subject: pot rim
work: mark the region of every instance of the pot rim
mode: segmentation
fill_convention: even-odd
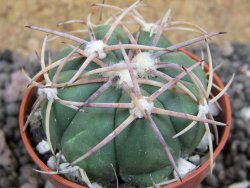
[[[25,116],[27,111],[26,107],[32,94],[35,88],[28,88],[25,92],[22,101],[19,114],[19,124],[20,132],[24,145],[30,156],[37,165],[44,171],[51,171],[51,169],[46,165],[44,163],[38,156],[32,146],[26,132],[23,132],[23,128],[25,123],[26,118]],[[225,109],[224,113],[226,126],[224,128],[219,143],[215,149],[213,154],[214,161],[223,148],[229,136],[230,132],[232,118],[231,115],[232,114],[229,96],[225,93],[220,99],[221,103],[225,104]],[[162,186],[165,188],[172,188],[184,185],[189,182],[194,178],[198,177],[200,174],[208,169],[210,165],[210,161],[208,160],[195,170],[189,174],[182,178],[182,181],[178,180],[175,182]],[[66,179],[59,175],[55,174],[51,175],[51,173],[48,177],[55,180],[55,182],[59,183],[64,186],[72,187],[76,188],[80,188],[85,187],[70,181]],[[184,48],[178,49],[196,61],[202,61],[199,57]],[[213,78],[218,86],[221,88],[225,88],[219,77],[215,72]],[[208,66],[205,66],[205,70],[208,71]]]

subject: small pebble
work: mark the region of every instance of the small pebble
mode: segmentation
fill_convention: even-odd
[[[48,142],[44,140],[43,140],[37,144],[36,149],[40,154],[44,154],[50,151],[50,148]]]
[[[202,139],[196,148],[199,152],[205,152],[208,148],[209,143],[208,142],[208,133],[206,132],[203,137]],[[214,138],[213,133],[212,135],[211,133],[212,139],[213,141]]]
[[[240,116],[247,121],[250,121],[250,106],[242,108],[240,112]]]
[[[238,169],[240,170],[236,171],[236,175],[235,179],[238,181],[242,181],[246,179],[247,179],[247,174],[246,169]]]
[[[198,164],[199,166],[201,159],[200,161],[200,157],[197,153],[196,155],[194,155],[190,157],[189,158],[188,160],[192,163],[197,166]]]
[[[0,121],[3,121],[5,117],[5,112],[4,108],[1,108],[0,106]]]
[[[3,51],[0,55],[0,61],[4,60],[5,61],[10,62],[8,63],[12,63],[13,59],[13,56],[11,51],[7,49],[8,50]]]
[[[0,177],[0,183],[1,187],[5,188],[10,187],[10,182],[7,177]]]
[[[5,134],[0,128],[0,166],[2,166],[6,168],[9,168],[9,166],[13,166],[13,168],[15,164],[16,166],[16,162],[12,154],[12,152],[9,147],[6,141]]]
[[[182,158],[179,158],[177,161],[177,167],[178,171],[181,176],[185,176],[188,172],[190,172],[196,168],[197,167],[193,164]],[[176,172],[174,170],[174,177],[177,178],[178,178],[178,176]]]
[[[53,187],[55,186],[48,181],[46,181],[44,188],[55,188],[57,187]]]
[[[18,158],[18,159],[21,165],[22,164],[23,165],[28,163],[30,161],[29,156],[25,155]]]
[[[103,187],[99,184],[95,182],[92,183],[93,188],[101,188]]]
[[[23,184],[20,188],[34,188],[34,185],[33,185],[29,183],[27,183]]]
[[[244,154],[240,154],[236,155],[233,159],[234,164],[235,163],[238,168],[243,168],[247,166],[247,162],[248,160],[246,155]]]
[[[7,84],[10,77],[9,74],[5,73],[1,73],[0,76],[0,88],[5,88],[6,84]]]
[[[12,71],[12,67],[10,63],[4,60],[2,61],[0,61],[0,72],[3,73],[10,73]]]
[[[6,124],[10,127],[16,127],[17,128],[19,124],[18,121],[18,119],[17,118],[12,116],[8,116],[6,120]]]
[[[6,111],[7,115],[12,116],[18,115],[19,111],[19,105],[16,103],[10,103],[6,105]]]
[[[226,57],[230,57],[234,52],[234,48],[232,44],[230,42],[226,42],[220,47],[220,51],[222,55],[222,56]]]
[[[215,174],[218,174],[219,172],[224,170],[224,167],[222,163],[221,162],[217,162],[213,170],[214,175]]]
[[[250,159],[250,147],[248,147],[247,150],[246,154],[249,159]]]
[[[239,152],[244,153],[245,153],[248,147],[249,147],[247,142],[241,142],[241,144],[239,146]]]
[[[210,174],[210,176],[209,174],[205,181],[206,185],[214,187],[218,187],[219,182],[217,178],[214,174]]]
[[[48,159],[47,164],[47,165],[50,169],[55,170],[56,170],[57,162],[56,157],[54,156],[52,156]]]
[[[228,186],[228,188],[249,188],[250,184],[250,182],[248,181],[243,181],[235,183],[234,183]]]

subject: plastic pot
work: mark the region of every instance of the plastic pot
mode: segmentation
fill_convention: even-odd
[[[46,171],[51,171],[38,156],[36,152],[31,144],[28,133],[22,131],[27,117],[30,112],[36,97],[36,93],[37,89],[35,88],[30,88],[26,90],[24,95],[20,109],[19,118],[20,132],[25,146],[29,154],[34,161],[40,168],[41,170]],[[231,122],[231,107],[229,97],[225,94],[220,98],[219,103],[223,110],[219,116],[221,121],[228,125],[219,129],[220,141],[218,145],[215,149],[213,155],[215,160],[223,148],[228,138],[230,132]],[[207,161],[194,171],[184,177],[182,181],[177,181],[162,187],[166,188],[194,188],[198,186],[202,181],[210,172],[209,166],[210,164],[208,159]],[[51,183],[57,187],[64,188],[78,188],[83,187],[66,179],[59,175],[46,175]],[[189,56],[196,61],[200,61],[201,59],[195,55],[188,51],[184,49],[179,50],[183,52]],[[218,86],[222,88],[224,87],[218,75],[214,74],[214,81]],[[215,96],[219,91],[214,89],[212,91]],[[205,66],[205,70],[208,71],[208,66]]]

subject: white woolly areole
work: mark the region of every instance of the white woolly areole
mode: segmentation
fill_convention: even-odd
[[[190,162],[182,158],[179,158],[177,161],[177,168],[180,175],[181,176],[183,177],[184,176],[188,173],[192,171],[196,168],[196,166]],[[174,177],[178,179],[179,178],[176,172],[174,170]]]
[[[36,149],[40,154],[44,154],[50,151],[50,148],[48,142],[44,140],[41,141],[37,144]]]
[[[38,91],[38,95],[46,94],[44,95],[46,95],[48,100],[50,101],[54,101],[55,96],[57,96],[57,89],[55,88],[48,88],[44,87],[46,88],[39,88]],[[49,84],[46,84],[46,86],[51,86],[50,82]]]
[[[91,41],[87,43],[85,47],[85,51],[87,55],[88,56],[89,56],[94,53],[97,52],[100,59],[104,59],[106,57],[106,53],[104,51],[104,47],[108,46],[102,42],[104,41],[100,40],[96,40],[98,41]]]
[[[199,105],[199,111],[202,112],[203,115],[208,115],[206,114],[210,113],[214,116],[217,116],[219,113],[219,108],[215,105],[217,104],[212,103],[212,104]]]
[[[144,52],[137,54],[132,60],[132,64],[134,64],[136,68],[136,70],[137,72],[140,77],[148,77],[148,75],[147,71],[151,69],[156,69],[155,66],[154,66],[157,61],[157,59],[153,59],[150,53],[148,52]]]
[[[129,85],[128,86],[132,88],[133,86],[132,80],[129,72],[128,69],[122,69],[120,70],[114,71],[110,71],[108,72],[103,74],[104,76],[108,76],[110,78],[108,79],[113,79],[114,77],[119,76],[119,78],[117,82],[118,87],[119,86],[124,82],[125,82]],[[120,61],[119,63],[124,63],[124,61]],[[134,72],[136,75],[137,76],[136,72]]]
[[[152,109],[154,106],[153,102],[148,102],[146,97],[142,97],[142,98],[138,100],[138,102],[140,106],[140,107],[136,106],[132,109],[130,109],[130,114],[134,114],[137,118],[142,118],[143,116],[143,111],[146,110],[150,115],[152,110]],[[139,108],[141,107],[141,109]]]
[[[150,32],[150,36],[151,38],[153,34],[157,33],[158,27],[159,26],[153,23],[147,23],[143,26],[142,30],[148,32]]]
[[[47,164],[47,165],[50,169],[55,170],[56,170],[57,165],[57,161],[55,156],[52,156],[48,159]]]
[[[208,114],[209,110],[209,106],[205,104],[206,105],[201,105],[200,103],[199,107],[199,111],[204,115]]]

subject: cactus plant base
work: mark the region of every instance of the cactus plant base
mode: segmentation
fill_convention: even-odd
[[[32,106],[35,100],[37,91],[35,88],[31,88],[26,91],[24,96],[20,110],[19,123],[20,121],[20,132],[26,148],[28,152],[37,165],[44,171],[50,171],[50,170],[39,157],[39,155],[35,152],[33,147],[31,141],[28,136],[29,132],[22,132],[26,119],[27,115],[29,114]],[[224,95],[219,101],[219,103],[223,109],[223,114],[221,113],[218,119],[228,125],[219,129],[220,133],[220,141],[218,145],[214,151],[214,160],[222,149],[228,137],[231,123],[231,109],[228,95]],[[196,187],[205,177],[209,172],[209,161],[204,162],[199,168],[183,178],[182,181],[177,181],[163,187]],[[48,177],[53,184],[58,187],[83,187],[79,185],[66,179],[59,175],[48,175]],[[214,74],[214,81],[219,87],[223,88],[223,85],[220,80],[216,74]],[[195,60],[197,61],[201,60],[199,58],[187,51],[182,49],[182,51],[188,55]],[[214,94],[219,93],[214,88],[213,93]],[[207,66],[206,69],[207,71]]]

